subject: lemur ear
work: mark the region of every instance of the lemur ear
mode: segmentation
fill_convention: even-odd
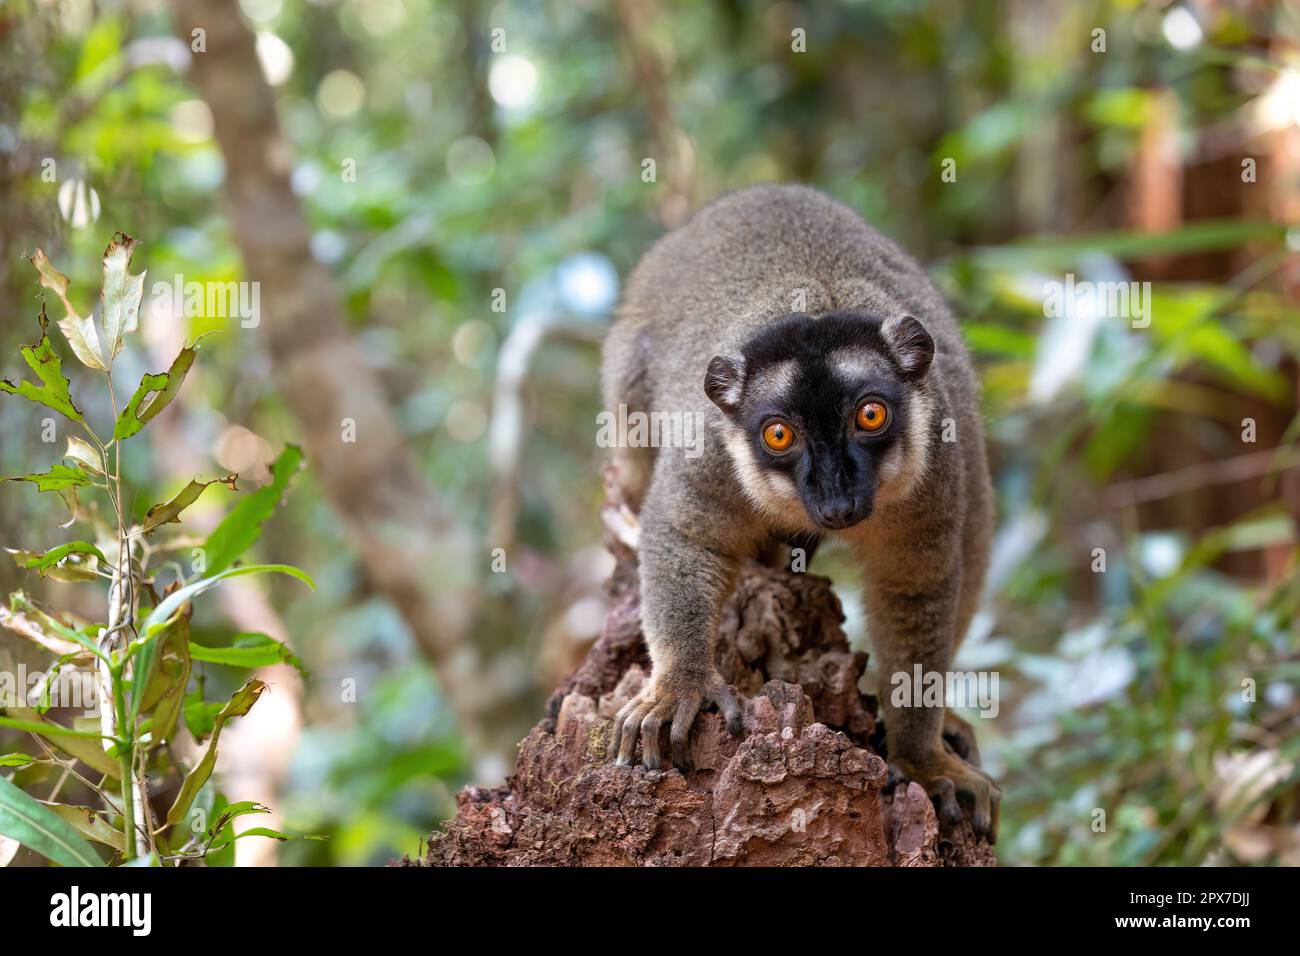
[[[935,349],[933,338],[916,318],[910,315],[903,315],[889,318],[883,323],[881,333],[906,377],[915,380],[924,377],[931,364]]]
[[[734,415],[739,408],[744,378],[744,362],[742,358],[718,355],[709,362],[705,378],[704,389],[709,398],[726,414]]]

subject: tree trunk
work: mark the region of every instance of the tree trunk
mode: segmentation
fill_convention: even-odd
[[[349,334],[338,293],[327,270],[311,255],[306,218],[289,180],[293,151],[280,130],[273,93],[256,58],[254,37],[240,19],[237,5],[220,0],[170,0],[174,30],[188,46],[201,36],[205,50],[193,54],[189,79],[212,111],[215,136],[225,163],[224,193],[234,239],[241,252],[249,279],[259,284],[266,322],[254,332],[266,346],[273,364],[276,390],[297,419],[310,466],[371,583],[395,606],[436,673],[476,760],[475,779],[499,780],[508,768],[509,747],[524,725],[516,717],[519,701],[529,699],[534,687],[508,685],[499,680],[499,659],[517,654],[514,639],[501,646],[487,629],[474,626],[482,603],[477,569],[487,564],[488,552],[430,488],[396,420],[385,387]]]
[[[843,632],[841,607],[826,578],[748,565],[725,608],[719,634],[718,663],[725,678],[746,698],[745,735],[730,738],[718,713],[701,714],[692,736],[693,769],[688,773],[613,766],[606,751],[611,719],[647,676],[650,667],[640,629],[636,518],[616,498],[607,478],[606,539],[618,562],[608,585],[614,602],[600,637],[578,669],[552,694],[546,716],[521,743],[516,773],[499,789],[468,787],[458,796],[458,815],[433,836],[423,861],[402,860],[401,865],[458,866],[509,865],[868,865],[885,866],[996,865],[993,847],[976,840],[969,824],[941,825],[925,792],[915,782],[889,788],[887,766],[871,745],[877,736],[875,701],[858,690],[868,655],[851,650]]]

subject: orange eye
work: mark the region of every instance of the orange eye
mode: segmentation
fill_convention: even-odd
[[[881,402],[872,400],[866,402],[858,408],[856,419],[857,425],[865,431],[874,433],[882,430],[889,421],[889,415],[887,407]]]
[[[763,442],[769,450],[780,453],[789,449],[794,442],[794,431],[787,423],[780,421],[774,421],[769,423],[763,428],[762,435]]]

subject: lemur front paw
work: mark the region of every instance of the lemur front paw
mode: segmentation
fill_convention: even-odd
[[[950,824],[960,823],[964,815],[963,806],[969,811],[975,834],[986,837],[990,843],[996,843],[998,829],[1001,792],[993,778],[947,749],[939,748],[920,760],[909,760],[899,757],[890,758],[891,779],[904,778],[920,783],[934,803],[941,819]]]
[[[700,710],[707,705],[714,705],[723,712],[728,731],[735,737],[743,732],[742,713],[731,690],[718,673],[653,673],[638,694],[624,705],[614,719],[608,752],[615,755],[615,763],[626,766],[633,763],[638,734],[641,740],[643,765],[648,769],[662,769],[661,729],[670,724],[672,764],[684,771],[691,769],[687,748],[690,730]]]

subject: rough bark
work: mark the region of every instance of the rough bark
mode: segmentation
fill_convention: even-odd
[[[628,509],[612,500],[605,508],[607,542],[618,561],[609,585],[613,604],[600,637],[580,667],[552,694],[546,716],[521,743],[516,773],[499,789],[468,787],[459,795],[457,816],[432,837],[423,861],[402,860],[403,865],[456,866],[511,865],[862,865],[883,866],[996,865],[993,848],[976,840],[968,823],[941,827],[929,799],[915,782],[889,787],[887,765],[872,747],[877,731],[874,700],[858,690],[868,655],[851,649],[843,632],[841,607],[826,578],[748,565],[724,610],[717,657],[722,674],[746,700],[745,734],[730,738],[718,713],[702,714],[692,735],[693,770],[652,771],[611,765],[606,752],[609,724],[621,705],[636,692],[650,669],[641,632],[635,553],[637,525]]]

